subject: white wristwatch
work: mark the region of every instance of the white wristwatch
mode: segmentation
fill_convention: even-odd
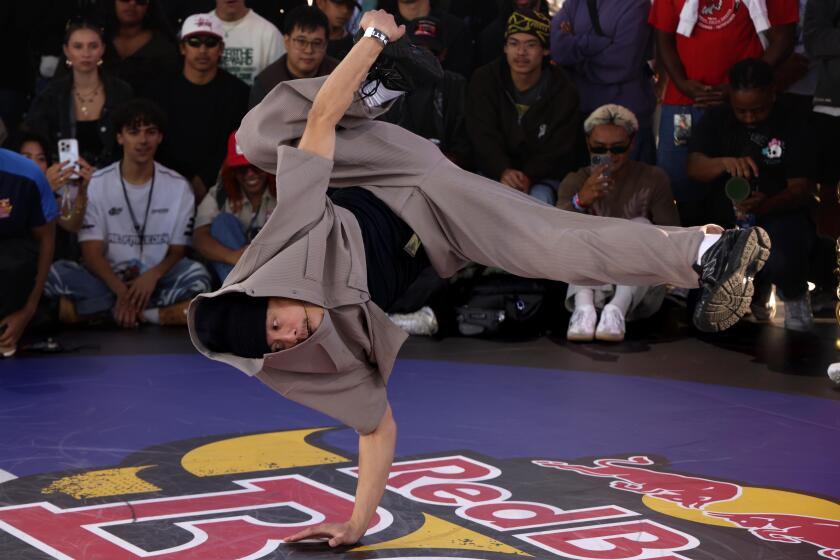
[[[363,36],[361,37],[368,37],[376,39],[380,41],[384,47],[389,43],[388,36],[383,32],[376,28],[372,26],[365,28]]]

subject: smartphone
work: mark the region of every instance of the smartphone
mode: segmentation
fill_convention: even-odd
[[[73,173],[70,178],[73,179],[79,179],[78,171],[79,169],[79,154],[78,141],[72,137],[67,139],[60,139],[58,142],[58,147],[59,159],[61,163],[68,162],[72,165]]]
[[[592,169],[604,165],[608,166],[607,167],[602,174],[605,178],[610,176],[610,169],[613,163],[612,155],[606,154],[593,154],[591,157],[591,165]]]

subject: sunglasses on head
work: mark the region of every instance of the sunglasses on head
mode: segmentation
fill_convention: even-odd
[[[217,47],[220,43],[221,39],[215,36],[191,36],[185,39],[186,44],[194,48],[200,48],[203,44],[209,48]]]
[[[625,145],[601,146],[594,146],[590,147],[590,151],[592,154],[596,154],[600,155],[605,154],[608,152],[612,154],[623,154],[627,152],[630,147],[630,143]]]

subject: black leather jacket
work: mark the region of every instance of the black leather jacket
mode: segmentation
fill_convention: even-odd
[[[24,128],[42,133],[50,142],[46,148],[50,151],[53,161],[58,161],[57,146],[59,138],[76,138],[76,120],[72,89],[72,75],[67,75],[53,80],[42,93],[35,98],[24,120]],[[130,85],[121,80],[103,75],[102,79],[105,91],[105,102],[97,124],[102,150],[97,154],[84,153],[80,154],[94,167],[101,168],[119,159],[116,141],[116,132],[111,121],[111,113],[115,107],[133,97],[133,91]]]

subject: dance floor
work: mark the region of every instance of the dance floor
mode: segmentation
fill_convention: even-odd
[[[840,394],[823,374],[827,363],[836,360],[836,328],[825,321],[815,335],[792,336],[781,328],[744,324],[723,335],[702,339],[632,330],[626,343],[572,345],[553,337],[508,341],[411,339],[401,353],[388,391],[400,432],[395,461],[384,498],[368,533],[357,545],[334,550],[322,543],[285,544],[283,538],[313,523],[344,519],[352,507],[357,461],[357,434],[324,416],[287,401],[246,376],[194,353],[181,330],[148,328],[133,333],[96,331],[66,333],[63,342],[77,351],[53,356],[28,354],[0,364],[0,560],[60,559],[113,560],[151,558],[164,560],[327,559],[497,560],[521,558],[771,560],[840,558]]]

